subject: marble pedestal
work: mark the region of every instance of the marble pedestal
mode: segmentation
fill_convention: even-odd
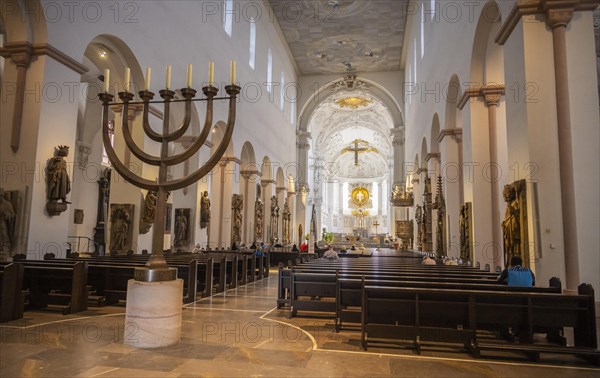
[[[180,342],[182,315],[183,279],[177,279],[173,281],[147,282],[129,280],[128,285],[124,334],[124,344],[138,348],[155,348],[173,345]]]

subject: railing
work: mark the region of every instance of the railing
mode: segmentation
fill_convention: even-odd
[[[85,236],[67,236],[68,239],[75,239],[78,241],[70,243],[72,250],[71,252],[84,253],[93,253],[97,250],[97,246],[93,239]],[[85,250],[81,250],[82,244],[85,245]],[[90,246],[93,246],[93,248],[90,252]],[[82,243],[82,238],[84,240]]]

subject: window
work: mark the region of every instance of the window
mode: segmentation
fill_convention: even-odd
[[[281,85],[280,92],[280,110],[283,111],[285,110],[285,79],[283,71],[281,74],[281,78],[280,85]]]
[[[270,94],[272,91],[272,54],[271,49],[268,49],[267,71],[267,90]]]
[[[225,31],[230,37],[232,36],[233,14],[233,0],[224,0],[224,15],[223,19],[224,21],[223,26]]]
[[[290,101],[290,108],[291,106],[290,113],[290,122],[293,127],[295,124],[295,108],[296,106],[295,99]]]
[[[256,22],[254,18],[250,18],[250,31],[249,35],[250,40],[249,45],[249,66],[253,69],[255,69],[255,64],[256,42]]]
[[[109,137],[111,145],[112,146],[114,146],[114,120],[110,120],[109,122],[108,120]],[[102,165],[110,167],[111,165],[110,161],[107,154],[105,147],[103,143],[102,158]]]
[[[423,59],[424,55],[424,32],[425,16],[424,12],[425,8],[425,4],[423,2],[421,9],[421,28],[420,39],[421,55],[421,59]]]
[[[413,59],[414,57],[413,66],[414,71],[413,74],[413,79],[416,85],[417,81],[417,51],[416,38],[414,39],[413,48]]]

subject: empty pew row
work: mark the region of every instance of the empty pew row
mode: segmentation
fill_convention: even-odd
[[[25,292],[27,299],[27,309],[47,307],[49,305],[60,305],[63,314],[79,312],[87,309],[88,304],[100,306],[116,303],[120,300],[126,300],[128,279],[133,279],[135,268],[144,266],[148,256],[129,258],[113,257],[90,259],[79,258],[42,260],[22,260],[14,264],[1,263],[2,281],[6,278],[7,285],[3,285],[4,292],[11,293],[10,287],[19,286],[8,282],[20,282],[22,286],[14,291],[19,293],[16,301],[9,295],[2,295],[3,305],[3,321],[15,320],[22,317],[23,305],[19,306],[18,298],[22,298]],[[224,257],[215,263],[212,258],[194,259],[166,259],[169,265],[177,269],[177,276],[184,281],[184,304],[197,300],[197,294],[208,296],[242,284],[264,278],[268,273],[264,269],[267,258],[259,259],[245,255],[241,260],[235,255],[231,261]],[[12,278],[15,267],[21,267],[24,273],[20,278]]]
[[[75,313],[86,310],[88,305],[87,268],[87,262],[80,262],[56,264],[33,263],[21,261],[12,264],[20,264],[23,268],[22,283],[21,289],[25,292],[25,309],[36,309],[48,307],[50,305],[59,307],[63,314],[68,314]],[[0,263],[7,266],[10,263]]]
[[[23,314],[24,306],[24,294],[22,293],[23,271],[23,265],[11,263],[4,265],[0,265],[0,322],[4,322],[21,318]]]
[[[482,351],[505,351],[522,352],[537,361],[541,353],[572,354],[586,358],[596,364],[600,364],[600,351],[598,351],[593,287],[585,284],[580,285],[577,296],[553,293],[514,292],[428,288],[372,286],[364,284],[362,288],[361,332],[361,345],[366,351],[370,342],[408,342],[420,354],[422,344],[441,343],[457,344],[479,358]],[[574,345],[539,343],[534,340],[534,333],[551,333],[562,330],[566,327],[572,327],[574,332]],[[518,329],[519,343],[511,343],[499,341],[480,341],[476,332],[484,330],[496,332],[508,328]]]
[[[304,265],[293,269],[280,269],[278,279],[278,295],[277,304],[279,308],[288,305],[296,305],[295,309],[304,309],[303,303],[299,296],[321,297],[335,297],[336,275],[347,278],[360,278],[364,276],[377,276],[383,279],[388,276],[392,279],[404,278],[405,280],[416,281],[463,282],[482,283],[495,283],[498,275],[477,271],[466,271],[462,274],[455,270],[430,270],[426,267],[413,269],[409,267],[376,269],[377,268],[345,269],[337,269],[317,267],[309,268]],[[317,305],[316,311],[322,311],[328,304]]]

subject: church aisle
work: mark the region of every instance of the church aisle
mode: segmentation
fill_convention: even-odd
[[[599,370],[593,369],[479,360],[472,361],[463,354],[444,355],[432,352],[422,356],[414,356],[405,350],[381,349],[367,353],[351,346],[353,336],[349,332],[334,334],[330,319],[308,318],[287,319],[287,311],[274,309],[277,289],[276,271],[272,271],[269,279],[257,282],[184,306],[181,343],[171,347],[149,350],[140,350],[123,345],[123,307],[102,308],[104,314],[63,321],[37,322],[33,318],[28,328],[15,328],[15,322],[1,326],[0,353],[0,377],[44,376],[49,377],[155,377],[244,376],[422,376],[424,372],[431,377],[501,377],[506,376],[597,377]],[[46,314],[35,313],[34,318],[57,318]],[[134,330],[126,330],[126,337],[136,338]]]

